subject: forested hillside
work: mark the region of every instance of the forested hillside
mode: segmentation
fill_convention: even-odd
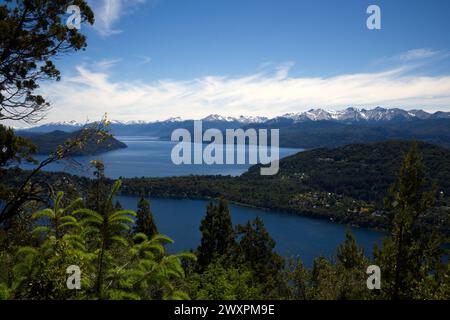
[[[146,178],[124,179],[123,194],[137,194],[142,190],[153,196],[170,197],[215,198],[223,197],[231,201],[263,208],[276,209],[299,214],[328,219],[338,222],[376,228],[387,228],[387,220],[382,211],[390,185],[394,182],[403,158],[413,142],[407,141],[387,141],[383,143],[350,145],[334,149],[320,149],[302,152],[280,161],[280,172],[274,176],[260,176],[259,166],[254,166],[246,173],[239,177],[205,176],[198,176],[163,178]],[[445,200],[450,193],[450,150],[427,143],[418,143],[425,165],[426,177],[436,185],[440,201],[438,207],[446,208],[447,204]],[[436,209],[424,220],[424,224],[439,225],[446,233],[450,233],[450,219],[445,210]]]
[[[295,123],[291,121],[282,121],[248,126],[248,128],[256,128],[279,129],[280,135],[280,146],[285,147],[299,147],[308,149],[315,148],[326,147],[330,148],[349,144],[378,142],[390,139],[413,139],[433,143],[450,149],[450,119],[428,119],[426,120],[396,121],[389,121],[378,123],[351,123],[332,121],[308,121]]]
[[[281,160],[279,173],[274,176],[260,176],[259,166],[251,167],[248,172],[239,177],[223,176],[190,176],[159,178],[150,177],[123,179],[122,195],[138,195],[142,192],[157,197],[218,198],[223,197],[230,201],[262,208],[273,209],[320,218],[330,219],[339,223],[347,223],[365,227],[385,229],[389,226],[384,211],[384,200],[388,194],[389,187],[395,180],[404,155],[411,145],[409,141],[388,141],[379,143],[350,145],[333,149],[320,149],[302,152]],[[439,202],[435,208],[423,219],[423,223],[429,226],[437,226],[445,232],[450,234],[450,219],[445,209],[450,191],[450,150],[427,143],[419,143],[418,147],[423,157],[427,180],[436,184]],[[85,178],[55,173],[42,173],[46,180],[58,185],[68,179],[77,185],[77,190],[86,190],[90,180]],[[9,171],[8,181],[18,184],[20,174]]]
[[[380,202],[387,194],[387,190],[395,179],[397,171],[404,155],[411,146],[412,141],[396,140],[367,144],[353,144],[331,149],[322,148],[298,153],[280,160],[280,169],[277,175],[273,177],[260,177],[259,172],[259,166],[252,167],[242,177],[282,180],[289,178],[297,179],[310,188],[347,196],[357,199],[374,202]],[[419,142],[418,147],[423,157],[424,163],[427,169],[427,177],[438,185],[438,189],[446,195],[450,195],[450,150],[429,143]]]
[[[89,129],[83,129],[88,131],[87,133],[81,130],[73,132],[55,131],[48,133],[21,133],[20,135],[28,138],[36,145],[38,154],[49,154],[57,150],[58,146],[62,145],[69,140],[75,141],[81,134],[89,136],[87,140],[82,149],[81,147],[73,151],[72,155],[76,156],[79,155],[92,155],[127,147],[125,144],[110,136],[105,139],[98,133],[92,130],[89,134]]]

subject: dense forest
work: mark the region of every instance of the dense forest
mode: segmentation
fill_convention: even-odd
[[[349,144],[379,142],[389,139],[415,139],[432,143],[448,148],[450,147],[450,119],[428,119],[424,120],[398,121],[391,121],[379,123],[345,123],[333,121],[314,121],[295,123],[289,122],[278,122],[270,124],[263,124],[254,126],[258,129],[263,128],[269,129],[274,128],[280,130],[280,146],[287,147],[296,147],[309,149],[321,147],[332,148]]]
[[[210,127],[217,128],[223,131],[227,128],[258,129],[272,129],[279,129],[280,146],[288,148],[303,148],[307,149],[318,148],[332,148],[351,144],[380,142],[386,140],[408,140],[415,139],[431,143],[448,148],[450,148],[450,119],[430,119],[396,120],[377,122],[351,122],[327,120],[315,121],[307,121],[295,122],[291,119],[281,119],[277,121],[273,120],[259,124],[244,125],[233,122],[228,123],[203,121],[205,130]],[[171,132],[170,130],[174,125],[168,124],[164,126],[156,126],[159,130],[154,132],[154,128],[142,130],[141,133],[150,132],[152,136],[160,137],[169,141]],[[185,128],[193,133],[193,121],[182,121],[177,127]]]
[[[276,180],[281,179],[297,178],[313,189],[316,189],[339,194],[362,200],[374,202],[380,202],[386,197],[388,188],[393,182],[402,160],[413,142],[406,140],[388,140],[383,142],[362,144],[352,144],[336,148],[321,148],[299,153],[281,160],[279,173],[271,178]],[[440,191],[446,195],[450,195],[450,150],[439,146],[424,142],[418,142],[418,147],[422,155],[427,171],[427,178],[436,183]],[[259,174],[259,166],[255,166],[242,176],[246,178],[262,178]]]

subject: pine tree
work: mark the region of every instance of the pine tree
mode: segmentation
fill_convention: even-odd
[[[368,292],[366,285],[367,276],[366,269],[369,264],[364,255],[364,250],[357,245],[356,240],[349,227],[346,232],[346,239],[337,249],[336,277],[338,282],[335,286],[336,288],[337,299],[362,299],[367,296]]]
[[[264,284],[267,293],[275,288],[278,284],[278,280],[279,272],[283,266],[284,262],[281,256],[280,256],[274,251],[275,245],[275,241],[273,240],[265,227],[262,218],[258,217],[253,221],[248,223],[244,226],[237,226],[237,233],[240,239],[238,246],[238,253],[243,260],[254,272],[260,283]]]
[[[435,188],[430,187],[425,178],[424,165],[415,142],[406,156],[400,169],[396,183],[391,187],[390,194],[387,204],[391,214],[391,223],[390,234],[385,240],[381,249],[375,248],[374,253],[376,260],[382,271],[382,286],[387,297],[394,299],[410,299],[414,297],[417,285],[430,278],[440,263],[441,254],[439,248],[441,244],[434,235],[427,234],[420,226],[419,220],[433,204],[435,193]]]
[[[228,205],[225,200],[221,199],[218,205],[214,205],[211,201],[207,207],[207,212],[205,218],[201,221],[200,230],[202,234],[201,244],[198,249],[198,263],[199,269],[203,270],[207,266],[216,258],[230,253],[231,250],[235,243],[234,238],[234,234]]]
[[[297,260],[291,259],[287,261],[287,267],[284,273],[285,275],[285,281],[288,285],[287,298],[297,300],[307,300],[310,288],[309,287],[311,280],[311,275],[308,269],[306,269],[302,261],[298,259]]]
[[[150,239],[158,233],[157,227],[155,223],[153,215],[151,211],[149,201],[145,199],[142,194],[138,204],[137,217],[136,221],[135,230],[136,233],[142,233],[146,235]]]
[[[100,212],[105,211],[106,200],[109,194],[109,190],[106,184],[106,178],[104,172],[105,168],[103,162],[98,160],[91,160],[90,165],[95,169],[93,174],[95,179],[91,182],[89,187],[88,194],[86,201],[86,207],[95,211]]]
[[[35,1],[15,0],[1,1],[0,8],[0,19],[1,23],[0,36],[0,120],[22,120],[28,122],[40,121],[49,107],[49,103],[37,92],[40,84],[46,80],[59,80],[61,76],[55,64],[57,57],[68,52],[81,50],[86,47],[86,37],[75,28],[70,29],[65,22],[64,16],[69,5],[76,4],[80,10],[80,17],[82,22],[94,23],[94,14],[85,0]]]
[[[337,249],[337,262],[342,265],[346,269],[363,268],[365,260],[364,253],[363,249],[357,246],[356,241],[350,229],[347,229],[346,234],[346,239]]]
[[[312,290],[311,294],[313,299],[324,300],[334,300],[338,298],[340,290],[340,285],[339,276],[335,267],[328,259],[322,256],[317,257],[319,258],[314,259],[313,266],[311,273],[311,280]]]

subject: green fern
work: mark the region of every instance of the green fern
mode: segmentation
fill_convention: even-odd
[[[197,258],[191,253],[183,253],[172,255],[166,254],[166,246],[174,241],[167,236],[156,234],[150,240],[143,232],[130,236],[129,232],[134,222],[135,213],[130,210],[113,210],[112,201],[122,182],[117,181],[99,212],[86,208],[80,208],[81,199],[77,199],[64,208],[63,203],[64,192],[58,192],[53,202],[53,207],[41,210],[31,215],[35,220],[48,219],[48,225],[37,225],[32,232],[39,240],[37,247],[25,246],[17,248],[13,256],[17,263],[13,266],[14,281],[11,287],[0,283],[0,299],[12,298],[17,299],[33,299],[37,297],[44,299],[84,299],[88,298],[111,299],[189,299],[188,295],[179,288],[185,276],[181,261],[184,259],[193,260]],[[67,290],[65,281],[67,277],[66,268],[73,264],[79,266],[82,272],[82,290]]]
[[[32,218],[36,220],[44,218],[48,218],[50,220],[51,226],[38,226],[33,230],[33,234],[38,235],[43,234],[50,235],[54,235],[58,239],[62,238],[64,232],[64,228],[77,226],[77,222],[76,218],[71,215],[72,211],[78,206],[82,203],[82,199],[78,198],[72,202],[66,207],[62,207],[62,200],[64,196],[64,192],[58,192],[53,202],[53,208],[47,208],[37,212],[32,215]]]

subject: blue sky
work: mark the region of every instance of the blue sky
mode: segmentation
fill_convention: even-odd
[[[93,27],[82,25],[82,32],[88,36],[87,51],[59,58],[58,64],[63,73],[63,80],[56,84],[46,84],[41,88],[53,104],[46,121],[95,119],[107,112],[110,118],[125,120],[157,120],[171,117],[196,118],[213,113],[235,116],[242,114],[273,116],[288,112],[299,112],[311,108],[340,109],[348,106],[371,107],[382,105],[387,107],[422,108],[432,111],[450,109],[450,1],[446,0],[370,0],[312,0],[90,0],[96,15],[96,23]],[[381,8],[382,30],[370,30],[366,28],[367,6],[375,4]]]

